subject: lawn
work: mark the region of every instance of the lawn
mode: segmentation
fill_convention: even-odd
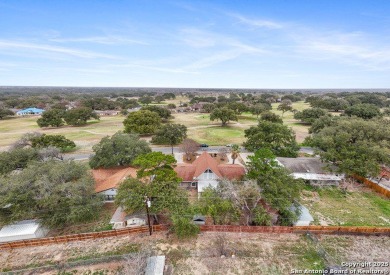
[[[315,220],[314,224],[333,225],[358,226],[390,226],[390,201],[366,188],[360,188],[345,193],[338,188],[334,187],[330,188],[324,188],[320,189],[304,190],[301,198],[302,200],[302,204],[307,207]]]
[[[190,128],[188,132],[188,136],[200,143],[206,143],[210,145],[223,145],[231,143],[241,144],[245,140],[244,133],[243,129],[239,127],[233,126],[224,126],[226,127],[218,126],[211,126],[213,127],[201,128]]]
[[[60,134],[76,142],[79,149],[84,150],[90,150],[93,144],[99,142],[102,137],[113,134],[119,130],[123,130],[123,126],[122,122],[125,118],[122,116],[102,116],[100,121],[90,121],[86,126],[80,127],[65,126],[58,128],[39,128],[36,123],[37,117],[22,117],[0,120],[0,133],[1,137],[0,142],[0,149],[4,149],[13,143],[25,133],[35,131],[47,134]]]
[[[294,119],[294,114],[291,112],[285,112],[283,116],[283,120],[284,124],[292,128],[296,134],[296,139],[298,143],[300,143],[309,135],[308,130],[309,126],[301,123],[298,120]],[[301,111],[305,109],[310,108],[310,104],[306,103],[302,101],[300,101],[292,103],[292,107],[297,110]],[[272,112],[273,112],[278,115],[282,116],[282,112],[278,110],[277,109],[280,103],[273,103],[272,106]]]

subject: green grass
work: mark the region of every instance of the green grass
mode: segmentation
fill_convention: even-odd
[[[213,126],[211,127],[205,128],[189,129],[188,136],[200,143],[206,143],[210,145],[224,145],[230,143],[234,143],[241,144],[245,140],[244,136],[244,132],[242,128],[231,126],[224,126],[226,127],[218,126]]]
[[[318,225],[320,221],[324,221],[329,225],[362,226],[390,226],[390,202],[388,199],[380,197],[379,195],[370,191],[361,190],[352,192],[345,193],[338,188],[333,187],[331,188],[323,188],[313,192],[311,191],[304,191],[302,197],[302,202],[309,210]]]

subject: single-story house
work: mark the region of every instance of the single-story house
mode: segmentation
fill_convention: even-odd
[[[110,221],[111,226],[112,225],[113,229],[119,229],[129,227],[133,227],[142,226],[147,224],[147,215],[144,213],[135,213],[128,215],[124,212],[122,207],[118,207],[115,212]]]
[[[309,181],[313,185],[318,185],[322,186],[327,185],[338,185],[344,179],[344,175],[339,174],[330,172],[327,168],[325,163],[322,162],[319,158],[315,157],[308,157],[292,158],[278,157],[277,160],[279,164],[287,169],[292,172],[292,176],[297,179],[303,179]]]
[[[117,191],[119,184],[126,179],[130,177],[137,178],[137,169],[132,167],[116,167],[112,168],[104,169],[104,168],[92,170],[92,174],[95,181],[95,191],[96,193],[104,195],[105,201],[110,202],[114,201]]]
[[[42,115],[42,114],[45,110],[37,108],[30,107],[32,108],[27,108],[19,111],[16,113],[18,116],[35,115]]]
[[[208,152],[204,151],[194,162],[190,164],[186,163],[181,163],[177,165],[174,169],[178,175],[183,180],[181,186],[187,189],[196,189],[199,197],[203,191],[203,189],[209,186],[217,187],[218,183],[218,180],[225,178],[231,180],[240,180],[245,174],[245,169],[242,165],[238,164],[218,164],[217,160],[212,157]]]
[[[115,116],[119,114],[121,112],[117,110],[96,110],[94,112],[96,113],[100,116]]]
[[[40,238],[42,238],[46,236],[49,230],[43,227],[38,221],[34,220],[25,220],[10,225],[4,226],[0,231],[0,242],[8,242],[22,240]]]
[[[309,211],[305,206],[301,205],[299,205],[300,214],[297,221],[294,224],[294,226],[309,226],[311,222],[315,221],[314,220]],[[295,207],[293,206],[292,205],[291,210],[295,210]]]

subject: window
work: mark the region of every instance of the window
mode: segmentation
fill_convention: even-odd
[[[197,187],[197,182],[191,182],[191,187]]]
[[[207,173],[214,173],[209,169],[208,169],[204,172]]]

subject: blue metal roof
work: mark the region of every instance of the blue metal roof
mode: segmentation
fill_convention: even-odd
[[[19,111],[16,113],[41,113],[45,111],[45,110],[37,108],[31,107],[32,108],[27,108]]]

